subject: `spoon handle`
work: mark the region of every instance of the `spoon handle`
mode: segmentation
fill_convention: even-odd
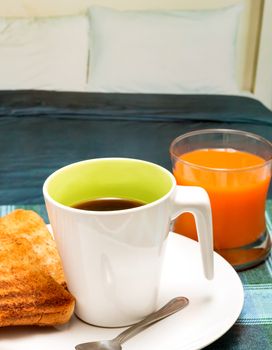
[[[149,315],[145,318],[139,322],[133,325],[117,336],[113,341],[121,344],[130,338],[134,336],[146,328],[158,321],[173,314],[178,311],[182,309],[187,305],[188,305],[189,301],[186,297],[176,297],[170,301],[160,309]]]

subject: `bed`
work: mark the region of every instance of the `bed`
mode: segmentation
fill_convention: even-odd
[[[116,155],[141,158],[157,162],[170,169],[168,152],[169,144],[173,138],[189,130],[214,127],[250,130],[270,139],[272,118],[269,108],[272,92],[269,88],[269,68],[265,63],[270,53],[269,29],[267,25],[267,18],[271,10],[269,1],[258,0],[156,1],[120,1],[71,0],[53,1],[0,0],[0,61],[1,161],[0,204],[38,203],[42,202],[41,185],[47,175],[60,166],[85,158]],[[96,9],[96,4],[114,8],[109,11],[103,7]],[[203,43],[196,39],[201,31]],[[151,25],[152,31],[146,35]]]
[[[271,1],[253,0],[243,0],[244,10],[237,37],[239,49],[235,67],[235,76],[238,88],[236,93],[219,93],[202,91],[182,93],[171,91],[162,92],[118,91],[89,91],[83,83],[87,72],[77,75],[77,85],[73,85],[75,77],[67,80],[66,73],[69,69],[63,71],[63,81],[57,81],[58,90],[51,85],[38,82],[36,86],[31,86],[29,76],[23,76],[27,84],[20,90],[0,80],[0,211],[2,215],[18,207],[35,209],[47,220],[42,193],[42,185],[47,176],[60,167],[76,161],[90,158],[115,156],[139,158],[160,164],[170,170],[169,145],[174,138],[188,131],[211,128],[227,128],[243,130],[256,133],[272,141],[272,115],[271,108],[272,85],[270,61],[272,56],[271,43],[268,44],[271,31],[269,24],[269,15],[271,11]],[[271,257],[267,262],[254,270],[239,274],[244,284],[246,300],[245,307],[236,324],[221,338],[206,349],[216,349],[269,348],[271,336],[271,306],[268,302],[271,294]],[[167,10],[172,9],[179,10],[214,9],[236,4],[236,0],[181,1],[177,0],[165,1],[90,1],[18,0],[8,1],[0,0],[0,16],[11,19],[32,17],[41,18],[82,15],[90,5],[97,4],[124,10],[152,9]],[[20,339],[20,334],[25,339],[21,349],[28,348],[28,330],[21,330],[17,333],[10,329],[6,332],[0,330],[0,337],[6,337],[8,349],[18,348],[18,343],[13,343],[13,339]],[[90,54],[86,48],[86,41],[80,41],[81,49],[86,52],[74,59],[89,73],[89,63]],[[267,210],[268,218],[271,226],[272,206],[269,200]],[[61,57],[60,61],[66,67],[67,62]],[[254,306],[257,299],[260,311]],[[54,67],[51,72],[53,78],[56,71]],[[270,200],[272,195],[271,189],[269,195]]]

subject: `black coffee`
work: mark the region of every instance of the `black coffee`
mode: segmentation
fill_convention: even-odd
[[[129,209],[141,206],[145,204],[147,203],[145,203],[137,200],[118,198],[99,198],[90,200],[82,202],[81,202],[72,206],[74,208],[90,211],[109,211],[122,210]]]

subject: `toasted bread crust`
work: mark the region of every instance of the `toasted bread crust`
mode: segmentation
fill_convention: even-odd
[[[73,313],[75,301],[72,295],[63,287],[64,279],[59,257],[54,242],[43,221],[35,212],[18,210],[0,219],[0,326],[23,325],[54,325],[66,323],[70,318]]]
[[[74,299],[70,293],[66,291],[63,287],[54,281],[52,277],[37,269],[38,270],[18,274],[7,284],[2,285],[5,291],[9,290],[8,286],[10,286],[13,291],[12,293],[3,292],[3,288],[0,288],[0,293],[2,297],[0,299],[0,326],[21,325],[56,325],[66,323],[70,318],[73,312],[74,306]]]

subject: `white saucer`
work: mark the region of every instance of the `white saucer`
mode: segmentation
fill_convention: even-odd
[[[244,296],[242,284],[235,270],[221,257],[215,253],[215,277],[213,281],[207,281],[203,276],[198,243],[179,235],[170,233],[163,273],[159,301],[160,306],[175,296],[187,296],[191,303],[183,310],[157,323],[123,344],[123,350],[194,350],[202,348],[213,342],[221,336],[234,324],[242,309]],[[74,350],[74,346],[79,343],[103,339],[112,339],[124,329],[105,329],[88,325],[80,321],[74,316],[68,325],[54,328],[12,327],[0,329],[1,350]]]

